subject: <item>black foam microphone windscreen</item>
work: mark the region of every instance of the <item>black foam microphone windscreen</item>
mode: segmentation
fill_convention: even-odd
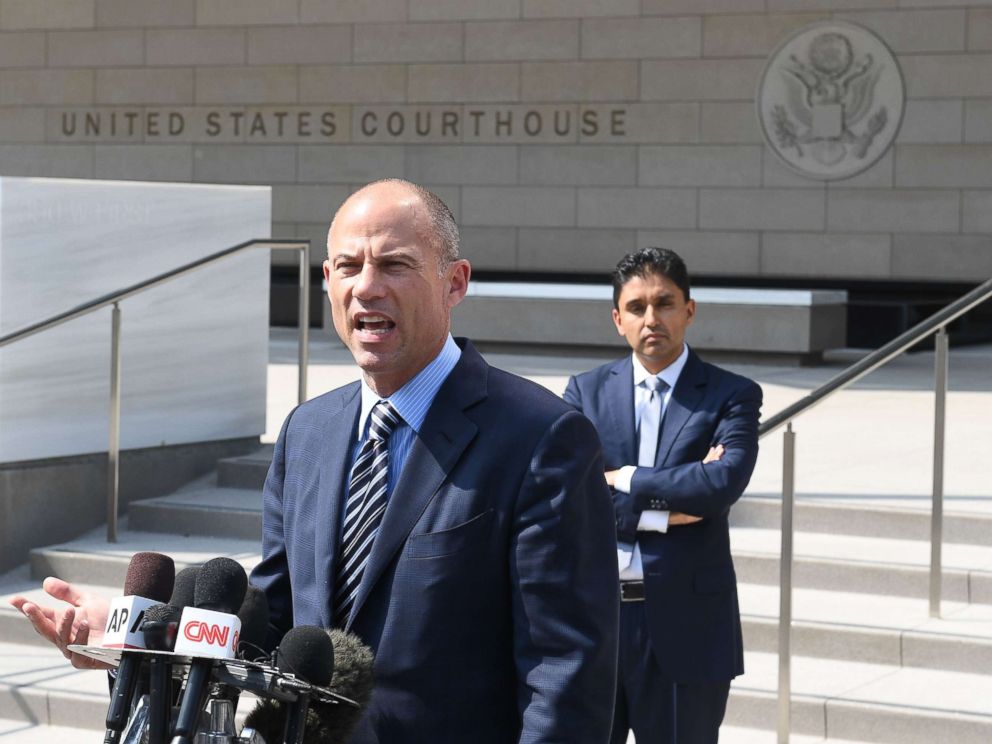
[[[276,666],[282,672],[293,675],[307,682],[320,686],[326,686],[330,683],[334,667],[334,650],[333,645],[326,631],[314,626],[298,626],[289,630],[281,641],[276,653]]]
[[[330,704],[311,701],[311,706],[307,712],[303,738],[304,744],[343,744],[347,742],[371,696],[374,685],[373,668],[373,652],[357,636],[337,629],[323,632],[329,635],[334,651],[333,673],[329,687],[334,692],[356,703],[357,707],[342,702]],[[286,718],[281,704],[272,699],[264,699],[250,712],[244,726],[255,729],[268,742],[281,742]]]
[[[154,552],[136,552],[131,559],[124,584],[124,596],[138,596],[159,602],[167,602],[173,590],[175,578],[175,566],[172,558],[163,554]]]
[[[239,563],[229,558],[219,557],[207,561],[196,576],[193,605],[197,608],[230,614],[236,614],[244,599],[248,584],[247,574]]]
[[[198,566],[190,566],[179,571],[176,575],[172,595],[168,600],[168,604],[180,608],[193,605],[196,581],[201,568]]]
[[[249,584],[240,609],[237,614],[242,624],[239,643],[238,653],[241,658],[248,660],[253,660],[265,654],[263,648],[268,631],[269,617],[269,608],[265,593],[256,587]]]

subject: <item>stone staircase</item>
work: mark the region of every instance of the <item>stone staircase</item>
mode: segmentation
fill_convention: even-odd
[[[992,515],[951,513],[945,516],[944,616],[931,620],[927,611],[928,515],[918,511],[859,505],[856,499],[799,499],[796,512],[792,740],[795,744],[872,742],[897,744],[992,743]],[[107,701],[106,678],[99,672],[77,672],[35,635],[26,621],[8,606],[6,596],[26,592],[40,598],[39,579],[52,574],[91,585],[111,597],[122,587],[130,555],[137,550],[156,550],[173,556],[180,568],[221,554],[235,558],[249,569],[258,559],[261,506],[260,490],[272,451],[265,447],[255,454],[220,461],[217,472],[170,495],[132,504],[118,545],[107,546],[101,529],[72,542],[33,551],[30,564],[0,579],[0,738],[3,744],[57,741],[100,742]],[[774,497],[748,494],[733,510],[732,538],[744,623],[747,674],[735,681],[721,741],[727,744],[772,744],[776,720],[779,505]]]

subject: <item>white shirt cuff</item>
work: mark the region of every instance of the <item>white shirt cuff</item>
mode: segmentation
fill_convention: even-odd
[[[653,531],[666,533],[669,523],[670,511],[648,510],[644,510],[641,514],[638,524],[637,531]]]
[[[618,491],[629,494],[631,489],[631,484],[632,478],[636,470],[636,466],[622,466],[617,472],[614,482],[614,488]]]

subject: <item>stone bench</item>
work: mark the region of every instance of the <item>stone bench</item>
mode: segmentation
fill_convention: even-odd
[[[686,339],[696,350],[743,360],[812,363],[820,360],[824,351],[845,346],[847,317],[847,292],[831,290],[791,290],[693,287],[691,296],[697,301],[697,313]],[[454,334],[467,336],[485,345],[541,347],[580,347],[622,350],[627,342],[617,334],[611,319],[612,287],[600,285],[507,282],[472,282],[467,297],[453,312]]]

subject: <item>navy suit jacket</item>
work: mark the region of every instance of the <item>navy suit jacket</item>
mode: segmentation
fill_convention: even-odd
[[[619,604],[612,509],[597,435],[590,422],[542,387],[487,365],[469,342],[460,342],[464,353],[435,398],[392,493],[359,589],[349,627],[375,650],[376,691],[353,740],[357,744],[505,744],[517,742],[607,743],[614,696]],[[352,383],[299,406],[284,423],[264,489],[263,558],[251,580],[266,592],[277,634],[295,625],[332,626],[336,561],[350,455],[356,439],[361,396],[359,383]]]
[[[730,552],[728,516],[731,505],[742,495],[753,470],[758,452],[757,434],[762,391],[753,381],[704,362],[692,350],[671,396],[663,418],[654,468],[638,468],[632,480],[630,494],[614,492],[615,519],[620,540],[640,543],[645,579],[646,617],[654,654],[665,678],[680,683],[706,683],[726,680],[743,673],[743,653],[735,574]],[[593,421],[602,439],[606,470],[636,464],[638,450],[635,423],[632,359],[628,356],[570,379],[563,398]],[[670,527],[667,533],[635,531],[642,511],[648,509],[677,511],[704,518],[700,523]],[[711,446],[722,444],[726,451],[721,460],[705,466],[701,462]]]

